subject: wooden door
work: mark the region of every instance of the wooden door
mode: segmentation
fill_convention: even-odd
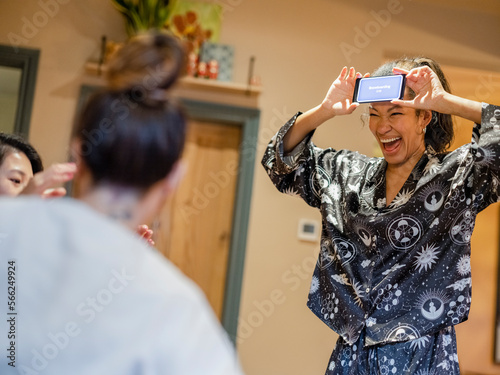
[[[198,284],[205,293],[212,307],[220,319],[222,315],[227,268],[232,229],[233,213],[239,164],[239,149],[242,133],[241,127],[218,123],[199,121],[192,121],[188,132],[187,143],[182,160],[187,164],[186,174],[177,192],[165,206],[159,218],[159,227],[155,229],[155,239],[158,249],[187,275]]]

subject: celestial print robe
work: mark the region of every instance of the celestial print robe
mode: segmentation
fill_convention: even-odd
[[[475,124],[471,142],[451,152],[438,154],[428,147],[394,200],[386,207],[386,162],[384,158],[369,157],[348,150],[320,149],[311,142],[313,131],[286,156],[283,152],[283,138],[300,114],[296,115],[279,130],[266,149],[262,163],[275,186],[283,193],[299,196],[311,206],[319,208],[322,216],[321,249],[311,283],[308,306],[323,322],[340,335],[346,343],[352,345],[363,335],[365,346],[403,342],[433,334],[467,319],[471,301],[470,243],[476,215],[490,204],[498,201],[500,192],[500,107],[482,104],[482,124]]]

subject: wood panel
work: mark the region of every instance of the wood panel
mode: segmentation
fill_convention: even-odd
[[[160,217],[160,226],[156,238],[157,248],[202,288],[215,312],[221,319],[223,306],[227,267],[231,236],[234,204],[239,161],[239,146],[241,142],[241,127],[207,122],[193,121],[190,125],[183,161],[187,164],[187,172],[176,194],[167,204]]]

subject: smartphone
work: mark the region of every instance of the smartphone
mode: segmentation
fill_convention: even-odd
[[[405,87],[406,77],[405,75],[392,75],[388,76],[384,76],[361,78],[357,78],[354,91],[353,102],[362,103],[366,103],[388,101],[395,99],[403,99]]]

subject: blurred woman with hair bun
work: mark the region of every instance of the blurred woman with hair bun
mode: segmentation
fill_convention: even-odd
[[[180,160],[186,136],[186,119],[181,108],[168,97],[168,90],[177,78],[183,62],[183,52],[177,41],[164,34],[148,34],[133,39],[118,52],[110,64],[108,87],[91,96],[79,117],[72,135],[71,148],[77,167],[75,182],[78,186],[75,198],[65,198],[49,201],[33,197],[0,200],[1,281],[14,277],[17,287],[13,309],[20,312],[16,328],[15,356],[16,367],[28,373],[59,374],[162,374],[176,375],[197,374],[237,375],[242,373],[233,347],[200,289],[159,253],[135,234],[138,224],[150,223],[176,188],[184,172]],[[0,366],[7,374],[17,370],[7,364],[12,360],[2,355]],[[4,324],[0,336],[7,337]]]

